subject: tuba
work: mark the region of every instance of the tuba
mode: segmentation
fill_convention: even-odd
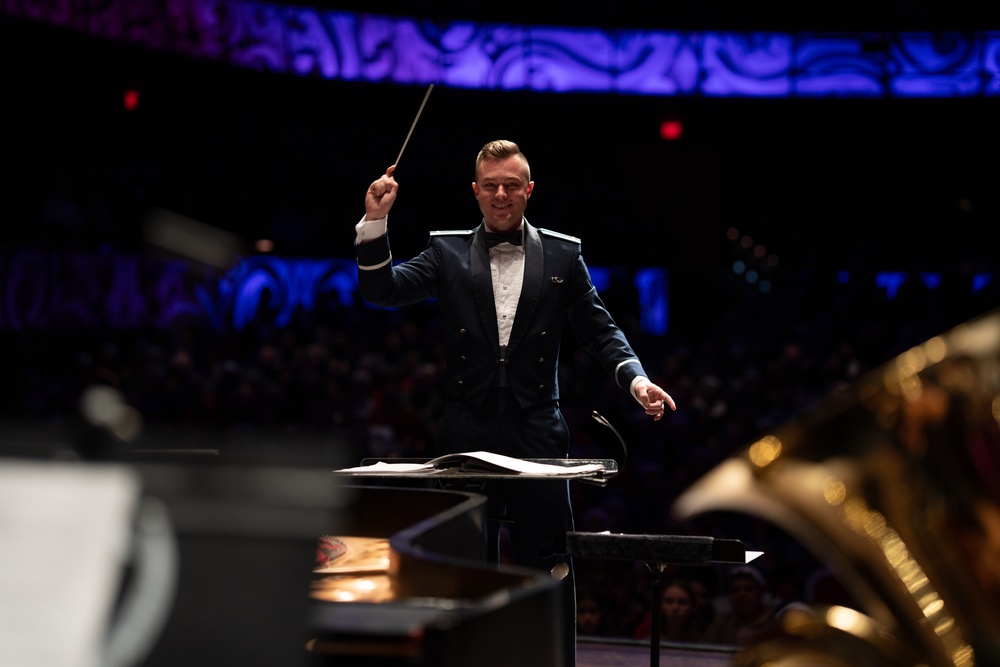
[[[679,521],[715,511],[747,513],[783,529],[822,562],[856,603],[856,608],[835,605],[798,608],[782,616],[781,630],[749,646],[739,647],[735,662],[742,667],[825,665],[833,667],[967,667],[1000,665],[1000,330],[1000,310],[966,322],[907,351],[828,396],[792,421],[760,437],[687,488],[671,506]]]

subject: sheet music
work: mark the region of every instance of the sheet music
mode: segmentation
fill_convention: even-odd
[[[591,463],[572,465],[546,464],[484,451],[475,451],[444,455],[421,463],[394,463],[386,461],[379,461],[371,465],[340,469],[334,472],[361,474],[383,475],[389,473],[412,473],[416,475],[429,475],[446,474],[450,471],[460,470],[466,472],[475,471],[521,475],[562,477],[601,472],[605,470],[605,465],[598,463]]]

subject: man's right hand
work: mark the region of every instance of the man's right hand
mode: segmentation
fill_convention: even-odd
[[[396,197],[398,185],[392,175],[397,166],[393,165],[386,170],[385,174],[371,184],[366,192],[365,203],[366,219],[375,220],[386,217]]]

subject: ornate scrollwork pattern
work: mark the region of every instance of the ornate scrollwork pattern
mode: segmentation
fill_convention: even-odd
[[[669,96],[696,95],[719,97],[948,97],[993,96],[1000,90],[999,31],[932,33],[748,33],[633,30],[508,24],[463,21],[439,22],[410,17],[393,17],[243,0],[109,0],[85,3],[7,0],[0,5],[7,14],[161,51],[225,62],[235,66],[291,75],[408,85],[435,83],[458,88]]]

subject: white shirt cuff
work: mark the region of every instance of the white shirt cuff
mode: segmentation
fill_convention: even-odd
[[[355,243],[358,244],[378,238],[386,234],[387,230],[387,217],[371,220],[367,220],[364,215],[355,228],[356,234],[356,239]]]

